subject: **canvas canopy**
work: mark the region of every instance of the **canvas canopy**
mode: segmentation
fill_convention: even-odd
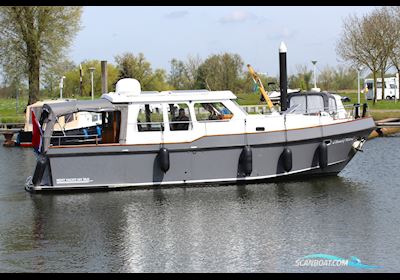
[[[109,101],[105,99],[100,99],[96,100],[76,100],[57,103],[43,104],[43,111],[47,111],[49,113],[49,117],[55,116],[56,117],[82,111],[93,112],[100,112],[111,111],[115,110],[115,106]]]
[[[54,126],[56,122],[58,117],[73,113],[80,112],[103,112],[119,110],[111,102],[105,99],[99,99],[97,100],[75,100],[57,103],[44,104],[42,108],[42,113],[40,123],[42,126],[45,125],[45,130],[43,134],[44,138],[42,142],[44,147],[43,147],[46,152],[50,144],[50,139],[52,135]]]

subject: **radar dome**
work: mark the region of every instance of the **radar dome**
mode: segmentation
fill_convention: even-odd
[[[119,80],[116,85],[116,89],[115,93],[120,95],[133,96],[140,95],[141,90],[141,86],[138,80],[131,78],[126,78]]]

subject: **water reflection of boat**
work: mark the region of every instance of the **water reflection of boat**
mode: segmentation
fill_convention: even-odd
[[[100,114],[95,114],[87,112],[77,112],[58,117],[58,120],[53,129],[53,136],[80,135],[86,135],[98,133],[100,132],[101,116]],[[44,104],[54,104],[56,103],[73,101],[75,99],[57,99],[53,100],[49,100],[39,101],[26,107],[24,129],[18,133],[16,143],[17,146],[26,147],[32,147],[32,117],[31,112],[34,112],[37,119],[40,119],[42,112],[42,108]],[[54,138],[53,141],[60,141],[64,138]]]
[[[236,96],[230,91],[170,91],[146,93],[142,92],[138,81],[134,79],[122,79],[117,83],[115,92],[104,94],[100,99],[92,101],[72,101],[42,105],[45,113],[41,119],[44,135],[41,150],[33,176],[27,180],[26,189],[32,191],[89,188],[108,188],[234,182],[246,182],[286,176],[313,174],[335,174],[341,171],[361,147],[375,126],[373,119],[365,116],[357,117],[345,111],[339,96],[324,92],[311,94],[293,93],[289,96],[289,110],[265,115],[249,115],[235,102]],[[96,134],[84,136],[93,142],[56,143],[53,131],[58,118],[79,112],[88,112],[102,114],[101,138]],[[178,130],[176,124],[184,124]],[[68,140],[68,135],[61,137]],[[187,118],[179,118],[183,114]]]

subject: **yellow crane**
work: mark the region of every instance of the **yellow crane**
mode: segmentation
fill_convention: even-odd
[[[258,75],[251,66],[249,63],[247,66],[254,82],[255,83],[258,85],[259,89],[265,100],[266,101],[269,108],[272,112],[274,112],[276,111],[274,107],[273,108],[273,104],[270,99],[267,92],[266,92],[262,83],[261,80]]]

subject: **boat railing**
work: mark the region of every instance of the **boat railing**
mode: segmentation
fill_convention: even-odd
[[[335,119],[341,118],[352,119],[357,118],[361,116],[366,116],[366,109],[364,109],[364,105],[354,104],[343,105],[343,111],[339,108],[325,107],[318,106],[314,107],[307,106],[307,108],[305,108],[299,104],[295,104],[294,106],[288,108],[283,114],[298,114],[314,116],[317,115],[329,115]],[[251,106],[241,106],[248,114],[252,114],[271,115],[272,113],[270,109],[263,105],[255,105]]]
[[[356,119],[361,117],[365,117],[369,115],[368,110],[367,112],[368,105],[367,103],[361,104],[357,104],[351,104],[343,105],[346,111],[349,115],[349,117]]]
[[[307,110],[297,104],[289,108],[285,113],[309,115],[329,115],[335,119],[356,119],[362,117],[368,116],[367,108],[367,104],[349,104],[343,105],[342,104],[343,108],[321,107],[322,106],[311,107],[307,106]]]
[[[325,107],[317,106],[313,107],[307,106],[307,108],[305,108],[299,104],[295,104],[294,106],[288,108],[284,113],[285,114],[298,114],[310,116],[329,116],[335,119],[337,119],[346,118],[344,119],[352,118],[351,112],[349,112],[346,110],[340,110],[340,108]]]
[[[58,145],[58,146],[65,145],[69,145],[90,144],[94,144],[98,145],[101,141],[102,137],[96,134],[91,134],[87,135],[53,135],[49,137],[43,137],[46,138],[50,138],[50,140],[51,146]]]

